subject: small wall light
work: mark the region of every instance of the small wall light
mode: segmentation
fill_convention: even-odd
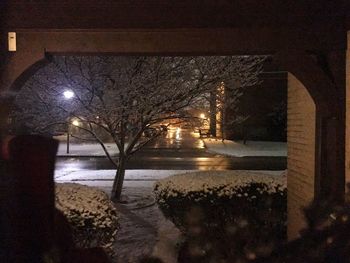
[[[16,32],[8,32],[8,51],[12,52],[16,51]]]

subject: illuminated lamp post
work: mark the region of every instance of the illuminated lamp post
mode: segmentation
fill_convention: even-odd
[[[70,146],[69,148],[70,144],[70,115],[67,122],[67,138],[66,153],[69,154]],[[75,95],[73,91],[71,90],[65,90],[63,93],[64,98],[67,100],[68,100],[72,99]],[[74,123],[73,124],[74,126]]]

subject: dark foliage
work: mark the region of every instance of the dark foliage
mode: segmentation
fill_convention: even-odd
[[[253,259],[258,256],[266,256],[271,252],[276,244],[285,241],[286,233],[286,191],[268,194],[257,189],[263,189],[263,184],[254,183],[248,186],[243,187],[232,197],[224,195],[219,196],[217,190],[211,193],[195,192],[185,195],[179,192],[172,196],[165,195],[157,197],[164,200],[166,202],[157,202],[164,215],[172,221],[183,233],[185,237],[185,242],[182,246],[179,256],[179,262],[228,262],[229,259],[244,259],[248,258]]]
[[[305,217],[307,221],[307,227],[301,233],[301,238],[275,248],[273,253],[266,257],[257,259],[254,263],[290,263],[294,262],[303,263],[346,263],[350,262],[350,195],[348,190],[344,204],[338,204],[329,200],[318,200],[305,210]]]

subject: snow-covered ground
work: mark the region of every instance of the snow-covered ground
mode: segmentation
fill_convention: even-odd
[[[148,256],[152,255],[160,258],[167,263],[176,263],[177,254],[176,245],[181,238],[180,232],[169,220],[165,219],[161,212],[156,205],[152,190],[156,180],[173,175],[191,171],[177,170],[127,170],[123,188],[123,199],[126,203],[122,205],[117,204],[117,208],[120,213],[120,222],[121,228],[118,232],[117,240],[115,245],[117,256],[117,262],[124,262],[137,263],[142,256]],[[115,174],[115,170],[82,170],[78,171],[66,171],[54,174],[56,183],[71,182],[97,187],[110,194],[112,188],[113,180]]]
[[[248,141],[244,145],[242,141],[236,141],[226,140],[223,142],[219,139],[206,138],[208,139],[203,139],[204,142],[208,151],[225,155],[233,156],[237,157],[254,156],[287,156],[287,143],[283,142],[256,141]]]
[[[104,156],[106,155],[101,145],[94,143],[70,143],[69,146],[69,153],[67,153],[67,146],[66,142],[60,141],[57,156]],[[116,155],[120,152],[119,151],[117,147],[114,143],[106,143],[105,145],[110,155]]]
[[[106,190],[106,189],[111,190],[112,184],[115,174],[116,170],[81,170],[73,171],[65,170],[55,171],[55,181],[59,183],[62,182],[74,182],[97,187]],[[166,178],[173,175],[191,173],[199,171],[197,170],[126,170],[124,181],[124,187],[153,187],[154,182],[158,180]],[[250,171],[256,173],[263,173],[273,175],[278,175],[282,173],[281,171]]]
[[[100,186],[111,187],[111,181],[113,181],[115,174],[116,170],[71,170],[60,170],[55,172],[55,182],[82,182],[86,181],[88,184],[90,180],[93,184],[98,184],[100,181]],[[154,181],[165,178],[172,175],[180,174],[197,171],[195,170],[126,170],[124,181],[124,185],[128,185],[128,182],[132,182],[132,186],[139,185],[138,181],[144,186],[153,186]]]
[[[117,255],[117,262],[124,262],[133,263],[139,262],[139,258],[143,256],[155,256],[160,258],[166,263],[177,263],[177,244],[181,239],[181,235],[178,229],[169,220],[165,219],[155,203],[152,189],[156,180],[166,178],[172,175],[187,173],[196,171],[172,170],[127,170],[123,190],[123,200],[125,200],[125,204],[117,204],[117,208],[120,213],[120,220],[121,228],[118,234],[115,248]],[[67,171],[55,174],[55,181],[59,183],[62,182],[72,182],[97,187],[110,194],[112,186],[115,170],[81,170],[79,171]],[[254,171],[254,173],[258,173],[276,175],[282,174],[284,171]],[[236,170],[235,173],[240,172]]]
[[[240,157],[251,156],[287,156],[287,143],[283,142],[253,141],[249,141],[245,144],[241,141],[234,141],[226,140],[223,142],[219,139],[207,138],[203,140],[208,151],[225,155]],[[57,156],[105,156],[105,152],[99,144],[95,143],[70,143],[70,149],[68,155],[66,151],[67,149],[67,142],[61,141],[59,145]],[[117,147],[114,143],[106,143],[105,145],[108,151],[112,155],[116,155],[120,152]]]

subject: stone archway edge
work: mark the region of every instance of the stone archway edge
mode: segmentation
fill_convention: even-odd
[[[328,75],[317,62],[317,58],[313,57],[307,51],[291,50],[284,50],[276,53],[276,58],[283,67],[298,78],[304,85],[315,102],[316,108],[315,153],[315,197],[322,198],[334,198],[336,202],[342,201],[344,193],[345,176],[345,52],[334,51],[336,55],[335,59],[338,63],[332,69],[334,73],[334,80]],[[335,57],[330,56],[328,63],[331,65]],[[336,74],[343,71],[344,76]]]
[[[341,85],[337,87],[319,65],[312,60],[306,50],[323,49],[327,51],[334,49],[345,49],[345,45],[342,41],[326,40],[322,42],[322,46],[311,30],[301,38],[290,28],[280,28],[276,29],[268,28],[219,28],[204,29],[140,30],[135,29],[129,30],[49,30],[21,29],[17,30],[17,51],[9,54],[9,58],[1,77],[1,90],[16,90],[39,68],[47,63],[46,54],[148,54],[171,55],[222,55],[245,54],[275,54],[286,70],[294,74],[305,85],[315,102],[317,110],[316,147],[316,180],[320,181],[320,178],[327,178],[326,183],[316,182],[320,187],[325,186],[328,190],[319,192],[331,193],[339,192],[343,183],[338,182],[329,187],[328,182],[335,182],[334,178],[340,178],[336,181],[343,181],[344,175],[344,142],[345,124],[344,115],[345,111],[344,96],[345,86]]]

